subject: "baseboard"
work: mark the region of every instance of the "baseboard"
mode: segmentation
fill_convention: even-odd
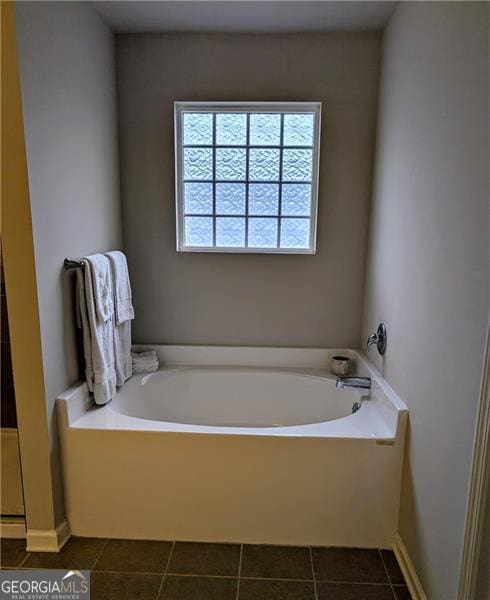
[[[71,534],[70,528],[68,522],[65,520],[53,530],[39,530],[27,529],[27,551],[36,552],[59,552],[70,538]]]
[[[393,550],[408,587],[412,600],[427,600],[427,597],[423,589],[413,564],[410,558],[407,550],[399,534],[396,533],[393,542]]]
[[[0,538],[7,539],[26,539],[26,526],[24,518],[2,517],[0,521]]]

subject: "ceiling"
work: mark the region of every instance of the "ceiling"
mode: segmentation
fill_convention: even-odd
[[[373,30],[384,28],[397,2],[368,0],[361,1],[293,0],[288,1],[276,0],[222,0],[218,1],[200,0],[160,1],[134,0],[98,0],[93,2],[93,6],[109,25],[117,32],[302,32]]]

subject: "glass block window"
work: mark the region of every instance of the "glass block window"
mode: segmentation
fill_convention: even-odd
[[[176,198],[177,214],[177,250],[199,252],[309,253],[315,253],[319,149],[321,104],[308,102],[278,103],[231,103],[175,102],[175,117]]]

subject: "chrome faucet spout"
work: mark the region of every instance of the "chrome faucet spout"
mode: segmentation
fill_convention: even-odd
[[[371,389],[371,377],[352,377],[346,376],[344,377],[338,377],[336,381],[336,387],[340,389],[349,388]]]

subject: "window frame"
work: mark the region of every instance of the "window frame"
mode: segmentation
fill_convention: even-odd
[[[301,102],[233,102],[221,101],[217,102],[197,101],[174,101],[174,142],[175,176],[176,228],[176,252],[272,254],[316,254],[318,201],[320,145],[322,103],[309,101]],[[232,113],[237,111],[259,113],[257,112],[272,113],[303,113],[307,112],[314,113],[313,145],[311,189],[310,232],[310,246],[306,248],[289,248],[225,247],[186,246],[184,228],[184,189],[182,113],[187,112],[221,113],[226,112]],[[280,219],[281,194],[280,196],[278,220]],[[248,210],[244,216],[248,220]],[[213,145],[213,161],[215,145]],[[213,186],[217,185],[213,179]],[[284,148],[282,144],[278,148]],[[248,145],[243,147],[249,149]]]

